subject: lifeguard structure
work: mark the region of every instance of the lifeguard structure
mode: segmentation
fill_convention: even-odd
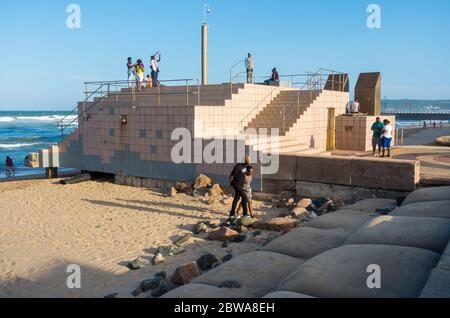
[[[139,93],[125,81],[90,82],[85,84],[85,98],[60,124],[63,141],[36,154],[29,154],[27,162],[28,166],[47,168],[50,175],[59,167],[73,168],[84,171],[105,173],[113,175],[116,183],[136,186],[165,188],[180,180],[193,180],[201,173],[206,174],[219,183],[227,185],[229,173],[234,165],[242,160],[245,154],[250,154],[255,169],[254,188],[268,192],[285,189],[295,190],[299,181],[340,184],[346,186],[360,186],[359,179],[363,186],[383,187],[404,190],[412,190],[417,182],[417,164],[410,165],[399,173],[386,173],[380,170],[403,163],[397,160],[395,164],[380,160],[376,162],[363,162],[372,169],[376,167],[372,176],[341,167],[355,166],[355,159],[331,158],[328,152],[336,149],[336,142],[344,148],[352,144],[355,150],[366,151],[371,139],[370,124],[373,119],[367,116],[345,116],[350,97],[349,88],[349,76],[344,73],[321,69],[315,73],[283,76],[271,85],[236,83],[231,75],[229,83],[214,85],[200,85],[198,81],[188,80],[162,81],[160,87],[144,88]],[[66,130],[74,124],[78,124],[76,130],[68,135]],[[344,175],[336,174],[336,168]]]

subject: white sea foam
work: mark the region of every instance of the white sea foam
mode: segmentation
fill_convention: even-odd
[[[14,144],[0,144],[0,149],[11,149],[22,148],[34,146],[40,144],[38,143],[18,143]]]
[[[8,116],[0,117],[0,123],[3,122],[60,122],[63,118],[65,123],[66,123],[76,119],[78,115],[72,115],[65,117],[61,115],[52,115],[48,116]]]

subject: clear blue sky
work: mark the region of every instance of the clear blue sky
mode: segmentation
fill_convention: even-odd
[[[383,73],[383,97],[438,99],[450,98],[450,0],[374,0],[370,1],[356,0],[209,0],[212,12],[208,17],[210,28],[209,65],[209,82],[227,82],[230,64],[244,57],[249,50],[255,55],[256,75],[268,75],[272,66],[277,66],[282,74],[301,73],[324,67],[350,73],[353,86],[359,72],[379,71]],[[159,47],[163,54],[160,79],[200,78],[200,27],[203,14],[203,0],[70,0],[1,0],[0,8],[0,110],[32,109],[37,110],[72,109],[82,97],[82,81],[125,79],[125,57],[142,58],[147,65],[149,57]],[[381,5],[382,28],[377,30],[368,29],[366,8],[371,2]],[[71,2],[81,6],[81,29],[68,29],[66,8]]]

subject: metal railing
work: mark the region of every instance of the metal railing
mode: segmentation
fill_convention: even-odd
[[[314,92],[320,91],[324,89],[343,91],[345,92],[348,81],[348,76],[341,72],[329,70],[322,68],[314,73],[284,75],[280,75],[280,80],[286,79],[290,79],[291,87],[297,91],[297,116],[300,116],[301,105],[305,100],[301,96],[302,92],[309,92],[307,101],[310,105],[317,96]],[[266,96],[262,99],[260,103],[249,112],[239,123],[239,128],[243,131],[246,122],[248,121],[249,117],[259,112],[261,107],[266,105],[274,100],[274,92],[280,88],[277,86]],[[286,105],[283,105],[280,115],[282,116],[283,120],[282,129],[285,130],[286,114]],[[236,74],[230,81],[235,80],[240,74]],[[255,77],[259,79],[264,77]],[[267,101],[270,96],[270,99],[267,103]],[[265,76],[264,79],[268,79]]]
[[[106,98],[114,98],[118,103],[120,97],[127,97],[131,96],[131,108],[137,109],[137,97],[153,97],[154,105],[161,106],[161,96],[165,95],[180,96],[185,96],[186,107],[192,104],[201,104],[201,87],[198,79],[171,79],[159,81],[159,85],[155,86],[156,89],[148,89],[147,84],[143,82],[141,92],[137,91],[135,81],[122,80],[110,81],[106,81],[84,82],[84,99],[81,103],[82,107],[80,111],[79,105],[73,109],[58,122],[58,127],[61,131],[62,138],[64,135],[64,131],[73,125],[77,121],[82,117],[89,119],[89,111]],[[176,91],[164,92],[164,88],[170,86],[175,86],[180,87],[180,91]],[[185,85],[174,85],[172,84],[181,82]]]

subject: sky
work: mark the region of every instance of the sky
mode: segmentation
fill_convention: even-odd
[[[313,72],[322,67],[349,73],[353,86],[360,72],[381,71],[383,80],[382,96],[392,99],[404,98],[417,99],[450,99],[450,0],[313,0],[209,0],[211,12],[207,17],[209,28],[209,83],[229,82],[229,67],[251,52],[255,59],[255,76],[270,76],[270,71],[275,65],[281,74],[293,74]],[[126,79],[126,57],[141,58],[147,66],[151,55],[159,48],[162,54],[160,79],[201,78],[201,30],[204,0],[24,0],[18,1],[0,0],[0,110],[70,110],[83,98],[83,81],[118,80]],[[381,12],[381,29],[370,29],[367,25],[367,6],[373,3],[379,5]],[[81,10],[81,29],[68,29],[66,22],[69,15],[66,8],[71,4],[78,4]]]

